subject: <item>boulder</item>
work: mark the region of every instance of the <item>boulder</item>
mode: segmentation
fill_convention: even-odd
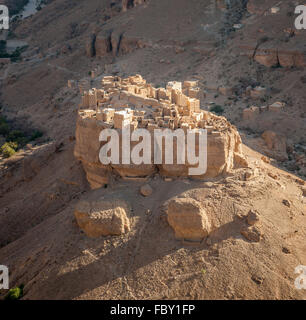
[[[127,215],[129,211],[127,203],[121,200],[116,200],[112,201],[80,201],[77,205],[74,212],[77,222],[80,228],[85,232],[87,236],[94,238],[102,236],[115,235],[120,235],[125,233],[130,230],[130,225],[129,220]]]
[[[219,87],[218,90],[219,93],[224,96],[231,96],[233,93],[233,88],[227,87]]]
[[[175,233],[175,237],[178,239],[184,239],[189,240],[200,241],[210,233],[211,229],[211,224],[205,211],[200,202],[190,198],[174,198],[169,202],[167,212],[167,216],[168,222],[173,229]]]
[[[251,242],[259,242],[261,239],[262,234],[258,228],[254,226],[249,226],[251,227],[246,227],[241,230],[241,235],[242,235],[248,240]]]
[[[257,223],[258,221],[259,223],[259,215],[256,211],[252,210],[250,210],[247,216],[247,223],[251,226]]]
[[[107,54],[112,51],[111,37],[111,33],[113,33],[109,30],[108,30],[100,32],[96,37],[95,42],[95,52],[96,56],[101,57],[105,56]]]
[[[263,49],[259,49],[261,50],[257,50],[255,55],[254,58],[257,62],[267,67],[270,67],[277,66],[279,62],[278,58],[277,51],[276,49],[269,49],[265,50]]]
[[[263,87],[258,86],[254,88],[255,89],[250,90],[250,95],[252,99],[259,99],[264,97],[267,91],[267,89]]]
[[[255,120],[255,119],[259,114],[260,112],[259,107],[255,106],[251,106],[250,108],[247,108],[243,110],[243,120]]]
[[[140,192],[141,194],[146,197],[151,195],[153,191],[153,190],[150,185],[146,184],[142,186],[141,185]]]

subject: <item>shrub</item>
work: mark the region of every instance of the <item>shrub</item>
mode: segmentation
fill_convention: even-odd
[[[7,139],[9,141],[14,141],[18,139],[18,138],[22,138],[24,137],[24,133],[22,131],[18,130],[13,130],[8,134]]]
[[[28,139],[22,131],[18,130],[11,130],[13,131],[9,132],[6,138],[7,142],[8,141],[16,142],[17,144],[18,145],[22,147],[23,146],[29,141]]]
[[[5,145],[4,143],[0,149],[0,153],[6,158],[8,158],[15,154],[18,147],[18,144],[15,142],[6,142]]]
[[[24,285],[22,283],[20,286],[10,289],[8,293],[7,294],[4,299],[7,300],[18,300],[22,298],[23,294]]]
[[[223,107],[219,105],[216,105],[212,107],[211,106],[210,111],[215,113],[219,115],[222,114],[223,114],[224,110],[224,109]]]
[[[37,131],[34,131],[32,135],[30,137],[30,141],[36,140],[37,139],[43,136],[43,133],[41,131],[35,130]]]
[[[1,54],[5,53],[6,47],[6,41],[4,40],[0,40],[0,53],[3,53]]]
[[[8,124],[4,122],[2,124],[0,121],[0,134],[6,136],[9,132],[9,128]]]

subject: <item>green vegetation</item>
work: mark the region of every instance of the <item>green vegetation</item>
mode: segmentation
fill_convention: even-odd
[[[43,133],[41,131],[35,130],[31,136],[30,137],[30,141],[33,141],[43,136]]]
[[[0,115],[0,136],[3,136],[6,140],[0,144],[0,153],[3,157],[8,158],[15,154],[17,150],[23,147],[28,143],[37,139],[43,136],[43,133],[37,130],[31,132],[27,134],[20,130],[13,129],[4,117]]]
[[[0,154],[1,154],[6,158],[8,158],[15,154],[18,147],[18,144],[15,142],[7,142],[3,144],[0,149]]]
[[[223,114],[224,110],[224,109],[223,107],[219,105],[214,105],[216,106],[212,106],[210,109],[210,111],[215,113],[215,114],[219,115]]]
[[[6,42],[5,40],[1,40],[0,43],[0,58],[10,58],[12,62],[15,62],[21,60],[21,54],[27,47],[28,46],[18,47],[16,48],[14,52],[10,54],[6,52]]]
[[[22,283],[20,286],[10,289],[8,293],[7,294],[4,299],[7,300],[18,300],[22,298],[23,294],[24,285]]]
[[[6,136],[9,132],[9,127],[5,119],[6,118],[4,118],[0,116],[0,135]]]
[[[6,41],[4,40],[0,40],[0,55],[4,53],[5,53],[6,47]]]

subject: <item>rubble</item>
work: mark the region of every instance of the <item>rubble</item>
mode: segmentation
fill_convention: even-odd
[[[78,203],[75,209],[74,213],[78,224],[81,229],[85,232],[87,236],[94,238],[102,236],[115,235],[120,235],[125,233],[130,230],[130,225],[129,220],[127,216],[128,211],[129,211],[127,203],[121,200],[117,200],[113,201],[82,201]]]
[[[256,211],[252,210],[250,210],[247,216],[247,221],[250,226],[252,226],[256,224],[257,222],[258,224],[259,219],[259,215]]]
[[[261,239],[262,235],[258,227],[254,226],[249,226],[251,227],[246,227],[241,230],[241,235],[242,235],[248,240],[251,242],[259,242]]]
[[[201,204],[197,201],[193,199],[189,198],[175,198],[170,201],[168,205],[167,216],[170,226],[174,229],[176,238],[180,239],[193,240],[197,241],[201,240],[209,234],[211,230],[211,225],[209,221],[206,213],[204,209]]]

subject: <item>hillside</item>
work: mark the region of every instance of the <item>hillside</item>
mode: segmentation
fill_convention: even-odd
[[[305,211],[306,143],[305,139],[306,121],[306,30],[294,30],[294,2],[289,0],[276,4],[273,0],[249,1],[144,0],[138,1],[83,0],[77,1],[53,0],[32,16],[13,22],[9,35],[5,35],[7,45],[18,40],[25,44],[16,62],[0,65],[0,112],[6,124],[0,123],[0,140],[1,146],[13,130],[22,131],[27,139],[10,158],[0,157],[0,264],[9,266],[12,286],[24,284],[24,299],[306,299],[305,290],[297,290],[294,285],[296,265],[306,265],[306,228]],[[243,152],[248,162],[247,168],[235,168],[225,174],[201,181],[188,178],[165,179],[156,173],[140,181],[125,180],[115,176],[104,189],[91,190],[83,165],[74,155],[77,136],[76,127],[81,96],[79,85],[84,89],[100,88],[102,77],[112,75],[123,78],[139,74],[155,87],[165,87],[169,81],[196,80],[201,90],[201,109],[206,111],[220,105],[222,115],[237,128],[243,143]],[[121,235],[89,238],[77,224],[74,214],[78,201],[98,201],[102,199],[112,201],[119,199],[127,203],[129,208],[130,231]],[[168,201],[175,198],[195,199],[212,219],[214,228],[210,235],[200,242],[177,239],[167,220]],[[143,184],[149,184],[154,192],[148,197],[142,196],[139,190]],[[249,211],[256,212],[258,220],[249,224]],[[78,81],[78,85],[67,87],[68,80]],[[33,132],[41,132],[34,139]],[[6,293],[0,290],[0,298]],[[271,8],[276,6],[276,14]]]

